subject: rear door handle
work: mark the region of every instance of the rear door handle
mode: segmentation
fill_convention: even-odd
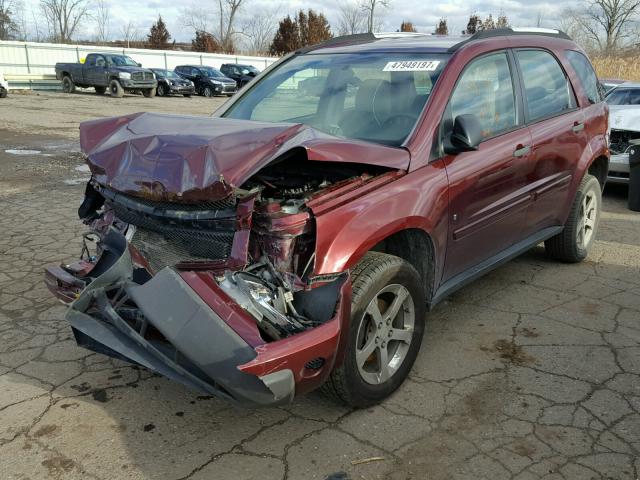
[[[582,123],[576,122],[572,128],[572,130],[574,133],[578,133],[582,131],[585,127],[584,123]]]
[[[529,146],[519,146],[513,153],[514,158],[515,157],[522,157],[526,155],[531,152],[531,147]]]

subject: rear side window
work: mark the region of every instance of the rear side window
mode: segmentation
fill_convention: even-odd
[[[450,105],[452,120],[463,114],[472,114],[477,117],[483,128],[482,132],[483,138],[488,138],[513,128],[517,125],[514,91],[510,69],[506,53],[502,52],[485,56],[471,62],[463,72],[455,88],[450,101]]]
[[[575,71],[579,78],[583,88],[587,94],[588,98],[591,103],[597,103],[602,101],[602,94],[600,85],[595,72],[589,60],[581,53],[577,51],[569,50],[566,51],[566,55],[572,67]]]
[[[574,107],[575,101],[567,77],[556,59],[550,53],[540,50],[518,50],[516,55],[519,62],[524,84],[524,90],[529,121],[534,121],[559,114]]]

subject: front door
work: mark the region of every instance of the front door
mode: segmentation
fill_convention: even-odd
[[[87,66],[85,69],[86,75],[86,79],[90,85],[95,86],[106,86],[108,82],[107,75],[106,76],[107,68],[107,63],[105,57],[101,55],[96,55],[92,57],[92,64]]]
[[[483,140],[476,151],[443,156],[449,181],[449,238],[444,269],[443,282],[461,274],[505,249],[522,239],[525,215],[530,202],[526,181],[526,166],[530,160],[531,138],[529,130],[524,124],[520,108],[521,102],[515,79],[515,64],[506,50],[482,56],[474,60],[465,68],[456,85],[443,120],[443,137],[458,115],[471,114],[477,117],[482,127]]]

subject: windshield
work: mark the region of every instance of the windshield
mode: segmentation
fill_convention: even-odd
[[[610,105],[640,105],[640,88],[621,88],[619,87],[614,89],[607,95],[606,99],[606,103]]]
[[[223,74],[218,70],[214,68],[208,67],[201,67],[200,70],[201,71],[203,76],[208,77],[224,77],[225,75]]]
[[[256,67],[249,65],[241,65],[237,66],[239,67],[241,71],[246,70],[251,73],[258,74],[259,74],[259,72]]]
[[[266,75],[230,107],[223,117],[269,122],[304,123],[324,132],[340,137],[365,140],[390,145],[401,145],[412,130],[449,56],[445,54],[411,53],[360,53],[356,54],[311,54],[295,56]]]
[[[124,55],[108,55],[106,60],[112,64],[118,66],[138,66],[138,63],[129,57]]]
[[[169,70],[161,69],[153,69],[153,72],[160,76],[167,78],[181,78],[174,72]]]

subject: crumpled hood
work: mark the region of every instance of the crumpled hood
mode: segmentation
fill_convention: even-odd
[[[609,105],[609,125],[610,129],[634,131],[635,132],[640,132],[640,106],[632,105]]]
[[[212,117],[199,117],[146,113],[83,122],[80,126],[80,144],[95,179],[100,184],[122,192],[157,200],[184,201],[212,200],[222,198],[241,185],[259,170],[284,153],[294,148],[304,148],[309,160],[360,163],[405,170],[409,167],[410,155],[405,149],[388,147],[360,141],[337,138],[302,124],[268,123]]]

